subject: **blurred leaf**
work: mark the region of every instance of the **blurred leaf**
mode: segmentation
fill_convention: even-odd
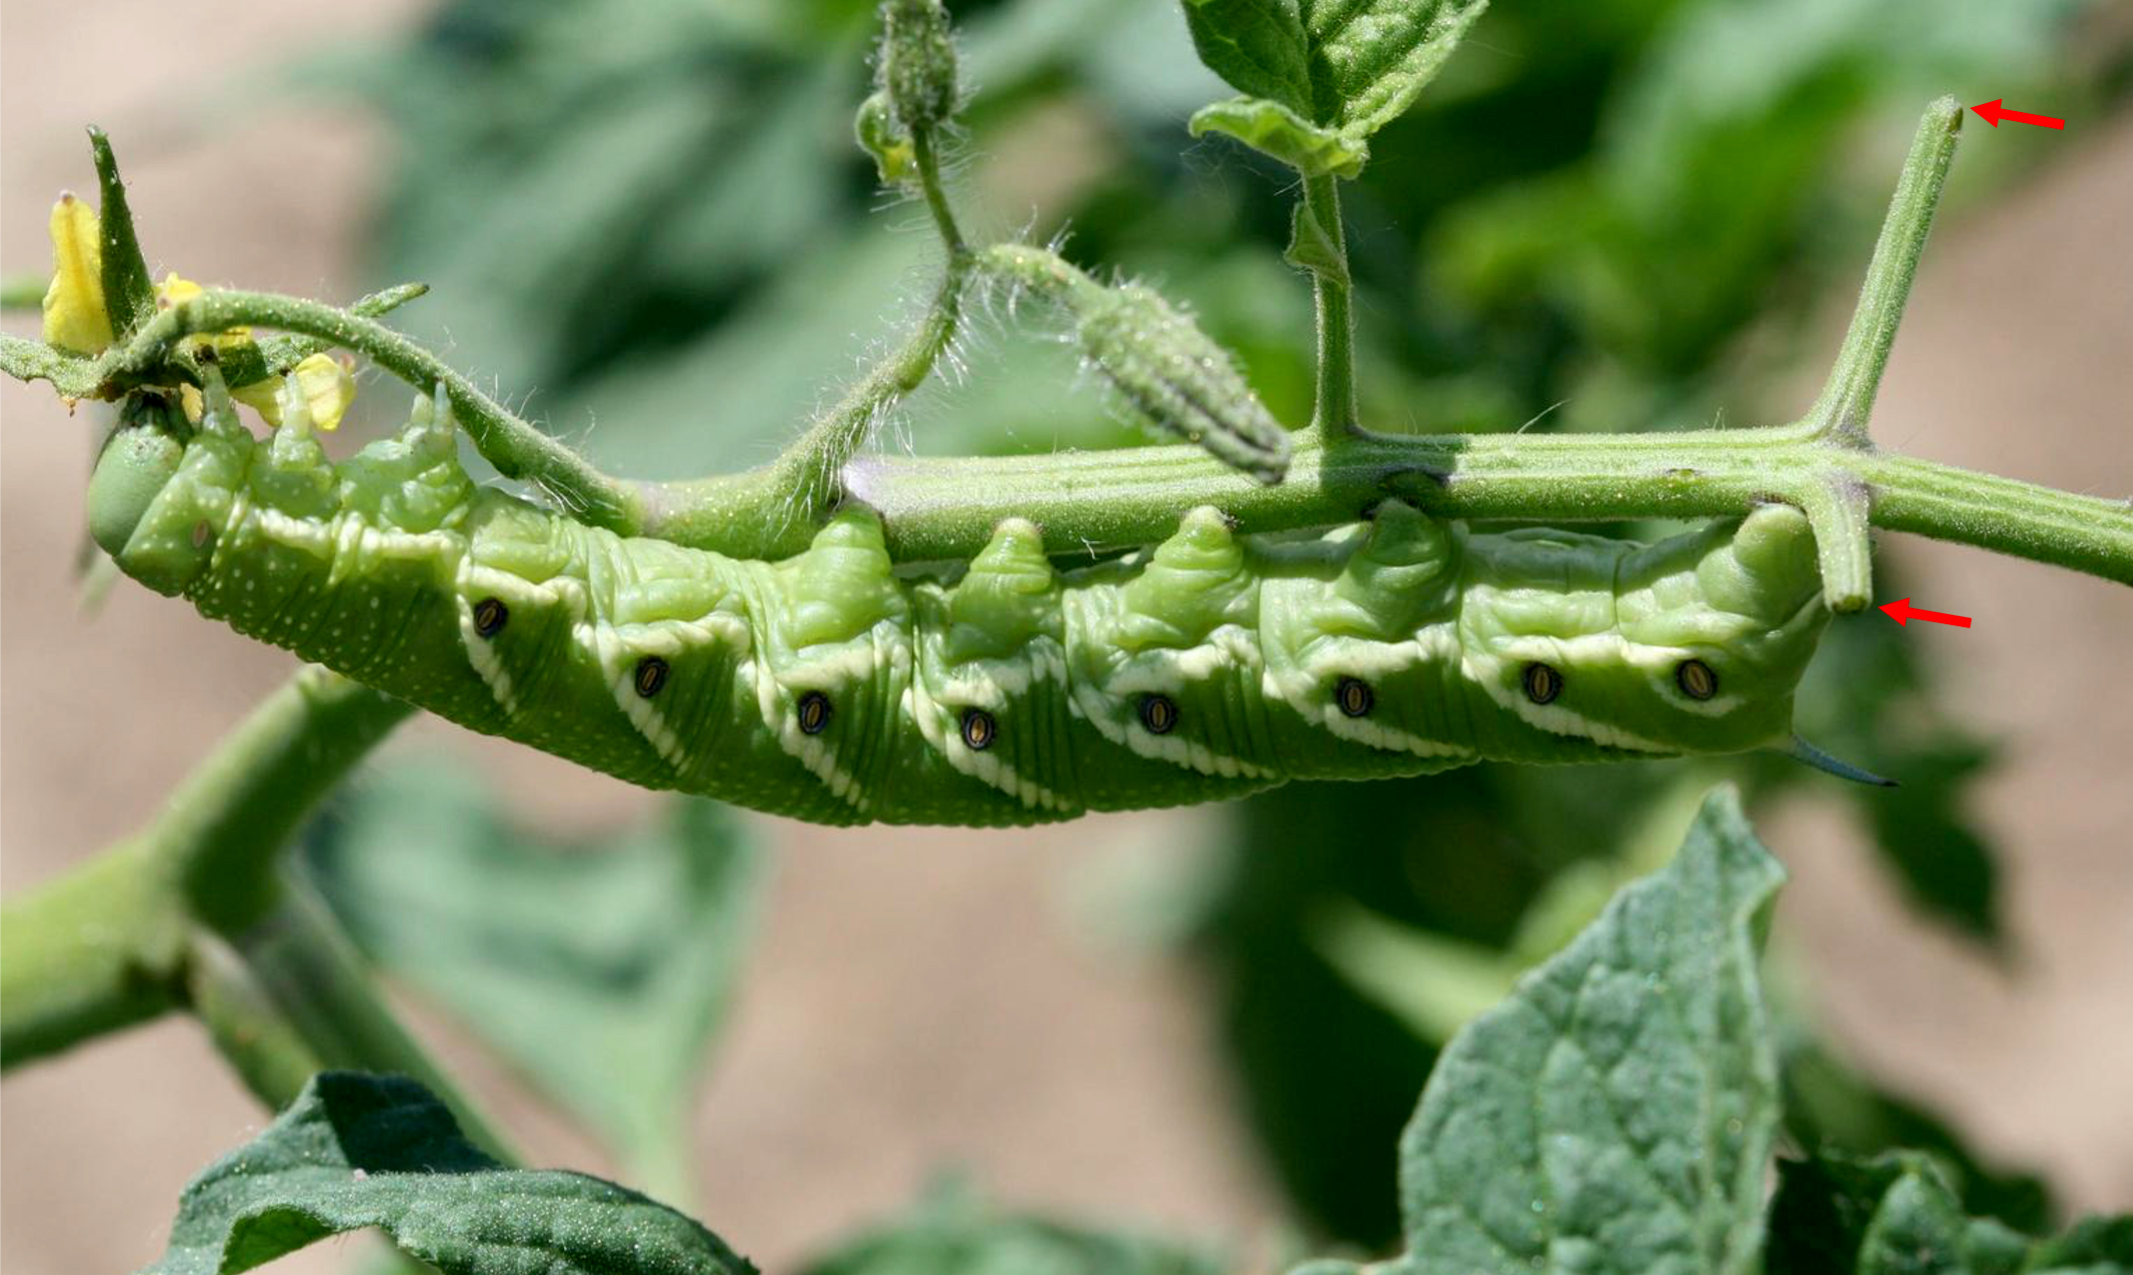
[[[2133,1270],[2133,1216],[2087,1219],[2057,1239],[2036,1240],[1991,1219],[1966,1218],[1958,1198],[1929,1156],[1900,1152],[1868,1160],[1839,1155],[1779,1161],[1779,1189],[1773,1202],[1767,1264],[1768,1275],[1815,1275],[1853,1271],[1865,1275],[2122,1275]]]
[[[1874,849],[1910,901],[1927,916],[1994,948],[2006,942],[1998,895],[1999,875],[1995,851],[1967,812],[1970,786],[1988,771],[1995,751],[1936,702],[1916,651],[1897,634],[1855,622],[1832,626],[1800,691],[1798,728],[1806,737],[1900,779],[1903,787],[1867,794],[1848,785],[1844,795],[1873,834]],[[1884,563],[1876,587],[1900,587]]]
[[[456,766],[388,769],[365,784],[308,848],[310,866],[339,918],[368,957],[445,1007],[611,1145],[643,1179],[670,1190],[687,1182],[689,1112],[706,1050],[723,1021],[751,935],[766,868],[764,855],[727,808],[699,799],[673,799],[665,824],[604,845],[569,845],[519,828],[500,815],[489,797]]]
[[[1459,1029],[1507,997],[1524,966],[1498,950],[1391,923],[1361,908],[1333,908],[1319,928],[1319,947],[1328,962],[1359,990],[1399,1017],[1419,1039],[1447,1042]]]
[[[1968,1213],[1994,1217],[2023,1231],[2041,1231],[2053,1220],[2053,1206],[2046,1184],[2036,1176],[1987,1167],[1949,1128],[1927,1110],[1876,1085],[1849,1068],[1800,1031],[1794,1030],[1780,1050],[1786,1131],[1790,1141],[1817,1154],[1862,1159],[1901,1149],[1926,1152],[1946,1171]]]
[[[808,1275],[1218,1275],[1231,1268],[1215,1254],[1148,1237],[1078,1227],[1027,1216],[1000,1214],[982,1206],[967,1191],[952,1185],[931,1191],[910,1218],[855,1237],[806,1268]]]
[[[315,1077],[288,1109],[255,1139],[212,1165],[187,1186],[165,1255],[143,1275],[212,1275],[249,1270],[330,1236],[370,1227],[383,1228],[401,1249],[451,1275],[716,1275],[755,1271],[699,1223],[634,1192],[577,1172],[509,1170],[464,1140],[446,1109],[417,1084],[403,1078],[329,1072]]]
[[[1776,1071],[1756,970],[1757,952],[1783,871],[1753,837],[1731,788],[1712,793],[1671,865],[1622,891],[1594,924],[1446,1047],[1401,1144],[1401,1191],[1409,1250],[1398,1271],[1522,1275],[1538,1263],[1590,1272],[1753,1271],[1762,1236],[1763,1182],[1778,1117]]]
[[[1888,801],[1868,802],[1854,795],[1854,803],[1871,828],[1886,865],[1894,870],[1915,907],[1977,940],[1996,944],[2004,938],[1998,904],[1998,865],[1990,847],[1962,810],[1970,783],[1987,769],[1994,751],[1956,730],[1948,744],[1895,752],[1891,763],[1903,771],[1902,787],[1886,793]]]

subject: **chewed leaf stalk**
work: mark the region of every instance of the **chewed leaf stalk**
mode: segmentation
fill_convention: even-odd
[[[1486,759],[1574,762],[1781,747],[1788,741],[1793,690],[1825,621],[1805,517],[1781,505],[1647,547],[1554,531],[1482,535],[1387,501],[1371,519],[1304,542],[1239,536],[1215,509],[1192,510],[1163,542],[1124,560],[1063,572],[1047,557],[1036,526],[1010,518],[966,567],[913,578],[893,570],[877,517],[853,508],[828,521],[805,552],[782,560],[741,559],[593,528],[469,480],[458,463],[447,406],[423,400],[405,432],[334,465],[315,444],[293,387],[281,431],[254,439],[212,380],[200,424],[146,407],[130,416],[99,462],[91,511],[99,539],[129,575],[243,631],[476,730],[507,736],[648,787],[679,789],[817,822],[1021,824],[1241,795],[1295,778],[1361,778],[1431,772]]]

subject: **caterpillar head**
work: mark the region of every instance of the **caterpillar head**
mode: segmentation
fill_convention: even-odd
[[[96,543],[115,558],[121,554],[156,497],[177,473],[194,430],[177,403],[158,393],[143,391],[126,398],[117,426],[107,438],[92,473],[86,500],[89,529]]]
[[[1827,620],[1811,531],[1799,510],[1772,504],[1737,522],[1727,521],[1641,548],[1612,545],[1589,554],[1564,554],[1564,532],[1535,532],[1502,560],[1505,577],[1475,590],[1462,621],[1469,658],[1480,664],[1492,698],[1533,727],[1612,748],[1659,754],[1724,753],[1791,745],[1793,693]]]
[[[127,400],[120,422],[99,456],[88,490],[88,511],[92,535],[131,578],[161,593],[181,594],[208,567],[235,488],[241,483],[255,444],[237,420],[229,395],[218,377],[210,374],[205,392],[206,411],[195,425],[175,401],[150,391],[138,392]]]

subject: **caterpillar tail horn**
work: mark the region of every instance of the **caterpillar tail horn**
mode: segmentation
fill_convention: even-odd
[[[1813,768],[1845,780],[1873,786],[1888,787],[1900,786],[1897,781],[1880,776],[1836,757],[1795,735],[1788,753],[1791,757]]]

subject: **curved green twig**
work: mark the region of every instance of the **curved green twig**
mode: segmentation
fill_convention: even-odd
[[[180,784],[150,827],[43,888],[8,903],[0,914],[0,1068],[10,1068],[175,1009],[190,1009],[264,1102],[279,1107],[319,1068],[350,1066],[415,1075],[453,1103],[470,1135],[502,1153],[503,1145],[386,1009],[347,943],[305,888],[287,881],[281,857],[305,818],[413,708],[323,669],[305,668],[269,697]]]

